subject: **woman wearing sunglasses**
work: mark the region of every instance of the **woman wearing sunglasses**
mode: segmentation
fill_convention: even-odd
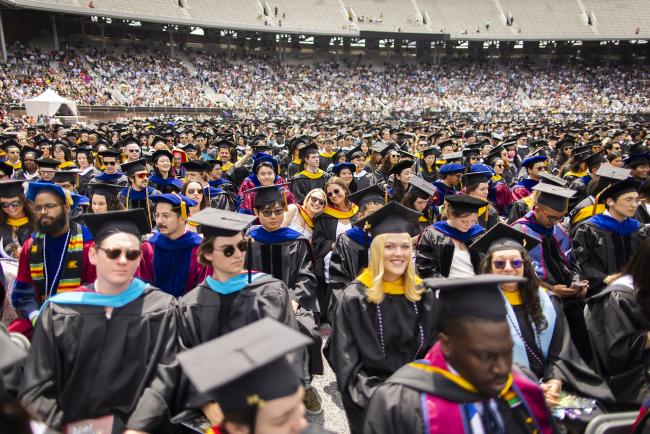
[[[505,164],[500,155],[500,151],[496,152],[493,149],[486,159],[486,163],[491,169],[493,173],[489,182],[488,200],[495,205],[500,216],[507,216],[514,201],[514,197],[503,176],[505,169]]]
[[[302,205],[298,204],[290,204],[287,208],[282,225],[284,227],[288,227],[300,233],[311,241],[314,227],[314,221],[323,211],[327,203],[326,194],[324,190],[320,189],[314,189],[309,192],[305,198]]]
[[[350,193],[342,179],[337,177],[331,177],[326,184],[325,189],[327,197],[327,205],[321,215],[315,221],[314,231],[311,242],[316,259],[317,267],[316,272],[319,283],[319,300],[322,313],[327,312],[331,292],[326,274],[329,267],[329,262],[334,244],[339,235],[352,228],[352,224],[359,210],[358,206],[350,201],[348,197]]]
[[[372,238],[368,267],[344,288],[335,308],[330,342],[325,351],[328,361],[336,375],[338,387],[352,434],[362,433],[363,415],[374,390],[403,365],[423,357],[436,339],[435,300],[432,291],[419,287],[420,280],[416,275],[412,260],[411,230],[419,214],[395,202],[391,202],[367,217],[354,223],[360,228],[367,227]]]
[[[204,194],[203,186],[198,181],[186,181],[183,185],[181,192],[181,194],[193,200],[197,205],[189,208],[189,218],[187,222],[186,228],[188,231],[197,232],[197,226],[199,225],[191,220],[192,216],[194,216],[200,211],[207,207],[207,200]]]
[[[313,375],[323,374],[319,328],[320,313],[317,295],[317,281],[315,275],[315,266],[309,240],[299,232],[289,227],[282,227],[286,205],[281,186],[267,186],[254,189],[257,194],[254,204],[254,212],[260,224],[249,229],[248,234],[253,240],[247,258],[247,267],[267,273],[284,282],[289,289],[292,301],[292,306],[301,330],[313,339],[307,359],[307,373],[306,384],[308,385]],[[307,386],[305,394],[305,405],[309,413],[318,415],[322,410],[320,400],[314,389]]]
[[[23,181],[6,181],[0,183],[0,238],[2,241],[2,247],[6,253],[13,254],[17,258],[21,247],[35,229],[36,225],[36,221],[31,209],[26,200],[23,187]],[[9,245],[9,249],[11,252],[6,251]]]
[[[295,204],[295,198],[289,189],[283,177],[278,174],[278,161],[268,154],[262,153],[257,153],[253,158],[254,163],[252,169],[251,174],[242,181],[238,194],[242,199],[240,206],[239,211],[246,214],[253,214],[253,207],[257,192],[252,192],[245,195],[243,193],[258,187],[265,187],[275,185],[281,185],[285,192],[286,199],[288,204]]]
[[[180,335],[185,346],[190,348],[211,340],[263,318],[269,317],[297,329],[296,318],[292,311],[291,299],[286,286],[283,282],[266,273],[247,270],[245,262],[250,241],[241,232],[256,219],[252,216],[207,207],[192,218],[199,226],[204,237],[198,251],[199,262],[204,266],[212,268],[212,274],[179,300],[180,322]],[[221,411],[216,403],[217,397],[212,394],[199,394],[193,389],[183,391],[187,395],[183,402],[189,402],[192,407],[201,408],[208,419],[214,424],[221,423]]]
[[[503,223],[499,223],[469,247],[484,256],[481,267],[482,273],[487,273],[523,277],[528,280],[523,283],[505,283],[500,286],[506,303],[507,317],[513,342],[513,363],[534,374],[539,381],[548,405],[553,407],[558,405],[561,392],[576,394],[598,400],[604,403],[613,403],[613,399],[609,390],[603,381],[586,365],[572,341],[569,327],[559,298],[541,287],[528,252],[541,243],[538,239]]]

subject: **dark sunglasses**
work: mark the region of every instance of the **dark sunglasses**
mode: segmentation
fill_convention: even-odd
[[[342,190],[338,189],[335,189],[327,193],[328,198],[329,197],[333,197],[332,196],[336,195],[338,196],[342,194]]]
[[[271,217],[272,215],[279,216],[283,215],[284,211],[284,209],[282,208],[276,208],[278,209],[270,210],[264,210],[260,213],[266,217]]]
[[[13,201],[11,202],[2,202],[1,205],[3,209],[6,209],[11,207],[16,208],[18,208],[21,204],[21,202],[19,201]]]
[[[141,249],[130,249],[126,250],[120,249],[110,249],[98,248],[98,250],[104,251],[106,255],[109,259],[114,260],[118,259],[123,253],[128,261],[133,261],[138,259],[141,255]]]
[[[203,190],[201,189],[190,188],[189,190],[188,188],[186,192],[189,194],[195,194],[202,193]]]
[[[112,166],[117,165],[117,162],[115,161],[110,161],[108,162],[104,161],[104,165],[108,166]]]
[[[311,198],[310,196],[310,202],[312,203],[319,204],[323,206],[327,205],[326,204],[326,201],[312,196]]]
[[[143,179],[147,178],[147,173],[145,172],[143,173],[137,173],[135,176],[138,178]]]
[[[226,258],[227,257],[231,257],[235,252],[235,247],[242,253],[247,251],[248,245],[247,241],[243,240],[241,241],[235,245],[227,245],[221,248],[220,250]]]
[[[518,269],[522,267],[524,262],[522,259],[513,259],[511,260],[496,260],[492,261],[492,263],[495,269],[501,270],[505,269],[507,263],[509,262],[512,268],[514,269]]]

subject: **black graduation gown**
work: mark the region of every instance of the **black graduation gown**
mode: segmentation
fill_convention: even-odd
[[[368,172],[363,175],[364,176],[356,177],[355,175],[354,179],[356,182],[357,187],[357,191],[359,191],[369,187],[376,184],[376,180],[373,174]]]
[[[646,204],[646,203],[642,201],[637,207],[637,209],[634,218],[640,222],[645,225],[650,223],[650,214],[647,209]]]
[[[488,230],[497,224],[500,220],[498,212],[495,207],[489,203],[487,212],[482,215],[478,217],[477,223],[484,228]]]
[[[580,178],[576,178],[568,187],[570,189],[576,191],[576,193],[573,197],[569,199],[569,209],[573,209],[576,205],[589,196],[587,191],[588,181],[586,183],[584,177]]]
[[[247,267],[267,273],[282,281],[289,289],[290,299],[296,301],[300,306],[296,314],[299,331],[313,339],[314,343],[309,346],[310,364],[309,374],[322,374],[323,370],[321,348],[322,340],[319,332],[320,316],[320,309],[317,294],[317,282],[314,271],[314,261],[309,242],[303,235],[294,240],[269,244],[264,244],[254,241],[247,256]]]
[[[114,426],[123,423],[130,428],[152,433],[169,433],[168,417],[175,411],[171,405],[181,373],[175,357],[179,347],[177,317],[177,304],[175,298],[148,285],[142,296],[123,307],[113,309],[111,319],[106,318],[104,308],[100,306],[49,304],[41,313],[35,330],[20,389],[20,400],[25,407],[52,428],[58,429],[66,423],[113,414],[115,418]]]
[[[592,296],[605,288],[603,279],[609,275],[619,272],[638,247],[647,237],[647,228],[643,226],[637,231],[624,236],[602,229],[588,220],[576,227],[572,241],[572,249],[575,266],[583,279],[589,280],[589,289],[588,296]]]
[[[556,317],[554,328],[547,356],[544,364],[540,364],[535,357],[530,354],[529,348],[539,348],[533,329],[532,322],[522,306],[512,306],[524,341],[528,344],[527,353],[531,372],[540,380],[545,380],[553,378],[561,380],[563,384],[563,390],[567,390],[577,394],[595,399],[604,404],[610,405],[614,404],[614,399],[608,387],[600,377],[584,362],[572,340],[569,325],[563,311],[559,298],[549,293],[555,311]],[[539,351],[536,356],[542,357]]]
[[[450,381],[446,380],[440,376],[433,377],[429,372],[405,366],[377,388],[367,408],[363,430],[363,434],[431,434],[425,428],[425,422],[423,418],[421,397],[423,393],[429,393],[440,396],[449,401],[461,403],[478,402],[485,401],[483,397],[460,388]],[[531,432],[521,424],[514,415],[512,409],[502,400],[497,400],[497,406],[500,417],[504,424],[504,432],[508,434],[526,434]],[[559,433],[550,412],[547,408],[547,416],[554,433]]]
[[[376,305],[367,301],[366,287],[356,279],[344,289],[341,300],[337,305],[329,345],[326,349],[326,357],[336,375],[338,386],[351,429],[352,434],[361,433],[364,411],[376,387],[403,365],[424,356],[436,339],[435,298],[433,293],[428,290],[422,294],[422,298],[417,304],[418,312],[417,316],[412,302],[402,295],[385,295],[385,299],[380,305],[383,328],[383,341],[386,354],[382,355],[378,310]],[[420,338],[418,323],[423,327],[423,343]]]
[[[363,268],[367,267],[368,263],[368,246],[365,246],[352,239],[344,232],[337,238],[336,245],[332,252],[330,259],[329,272],[330,282],[329,286],[332,292],[332,297],[329,309],[332,314],[328,316],[332,319],[336,305],[342,294],[342,290],[357,277]]]
[[[516,200],[512,205],[507,221],[508,224],[511,224],[517,220],[525,216],[530,210],[529,205],[525,201],[521,200]]]
[[[455,249],[455,245],[449,236],[439,231],[430,225],[422,234],[417,245],[415,262],[417,275],[422,278],[437,277],[448,277]],[[473,250],[470,250],[470,258],[476,275],[480,273],[480,255]],[[481,236],[484,232],[466,241],[465,245],[469,247],[475,239]]]
[[[2,239],[2,247],[3,249],[10,244],[19,243],[20,247],[31,236],[32,230],[29,224],[22,225],[17,229],[15,233],[12,230],[5,222],[0,225],[0,239]],[[17,239],[15,240],[13,239],[14,235]]]
[[[96,176],[101,172],[94,167],[90,167],[83,171],[79,174],[77,190],[80,195],[88,196],[88,185],[92,180]]]
[[[329,177],[329,175],[325,172],[323,172],[322,176],[314,179],[304,176],[299,173],[294,176],[291,186],[291,190],[295,197],[297,203],[303,203],[305,197],[311,190],[318,188],[325,189],[325,185]]]
[[[600,374],[608,383],[619,405],[625,409],[637,410],[650,393],[650,380],[648,374],[650,366],[650,354],[645,348],[647,331],[650,330],[650,314],[643,311],[637,302],[633,289],[621,284],[615,284],[588,300],[588,309],[585,315]]]

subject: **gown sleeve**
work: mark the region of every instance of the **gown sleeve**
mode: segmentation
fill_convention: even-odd
[[[576,272],[584,279],[589,281],[590,292],[604,286],[603,281],[608,275],[602,270],[607,270],[607,264],[601,264],[600,258],[597,257],[596,252],[604,247],[605,239],[600,235],[595,232],[590,224],[584,223],[576,227],[572,242],[572,248],[573,262]]]
[[[355,259],[350,256],[349,243],[347,238],[342,235],[337,238],[335,249],[333,249],[329,267],[330,287],[333,290],[342,290],[349,283],[357,277],[354,274],[354,265],[352,261]],[[360,254],[364,254],[365,250],[357,253]]]
[[[390,383],[385,383],[377,388],[370,401],[366,411],[363,429],[363,434],[400,434],[404,433],[417,434],[429,434],[424,432],[424,424],[422,418],[420,399],[419,393],[402,385]]]
[[[442,277],[437,256],[437,252],[434,229],[428,228],[421,236],[418,243],[416,253],[415,263],[418,276],[422,278],[437,277]]]
[[[302,307],[315,313],[319,312],[318,302],[316,292],[317,286],[317,282],[315,274],[314,264],[310,250],[309,242],[306,240],[302,240],[295,244],[297,248],[293,252],[291,260],[295,261],[294,276],[294,287],[290,289],[291,295],[291,299],[295,300]]]

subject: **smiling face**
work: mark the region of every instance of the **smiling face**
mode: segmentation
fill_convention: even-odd
[[[257,172],[257,177],[260,182],[262,186],[269,186],[274,184],[275,178],[275,173],[273,169],[265,165],[260,167]]]
[[[320,192],[315,192],[311,194],[306,202],[306,206],[308,210],[313,214],[311,215],[317,215],[323,212],[325,206],[327,202],[326,197]]]
[[[193,181],[188,183],[186,188],[185,195],[196,202],[200,204],[203,198],[203,189],[201,184]]]
[[[411,238],[408,233],[400,233],[396,234],[387,234],[384,245],[383,252],[384,280],[390,281],[401,277],[405,272],[411,258],[412,250]]]
[[[14,219],[21,218],[25,215],[24,210],[24,204],[18,196],[12,197],[0,197],[0,204],[2,208],[2,212],[10,218]]]
[[[326,191],[328,199],[330,204],[338,208],[345,205],[345,201],[346,195],[345,191],[342,186],[336,184],[332,184],[327,186]]]
[[[353,179],[353,174],[351,170],[349,169],[342,169],[340,172],[339,177],[344,181],[346,185],[350,185]]]
[[[162,173],[167,173],[170,171],[171,167],[171,162],[168,156],[162,156],[157,159],[155,164],[157,169]]]

